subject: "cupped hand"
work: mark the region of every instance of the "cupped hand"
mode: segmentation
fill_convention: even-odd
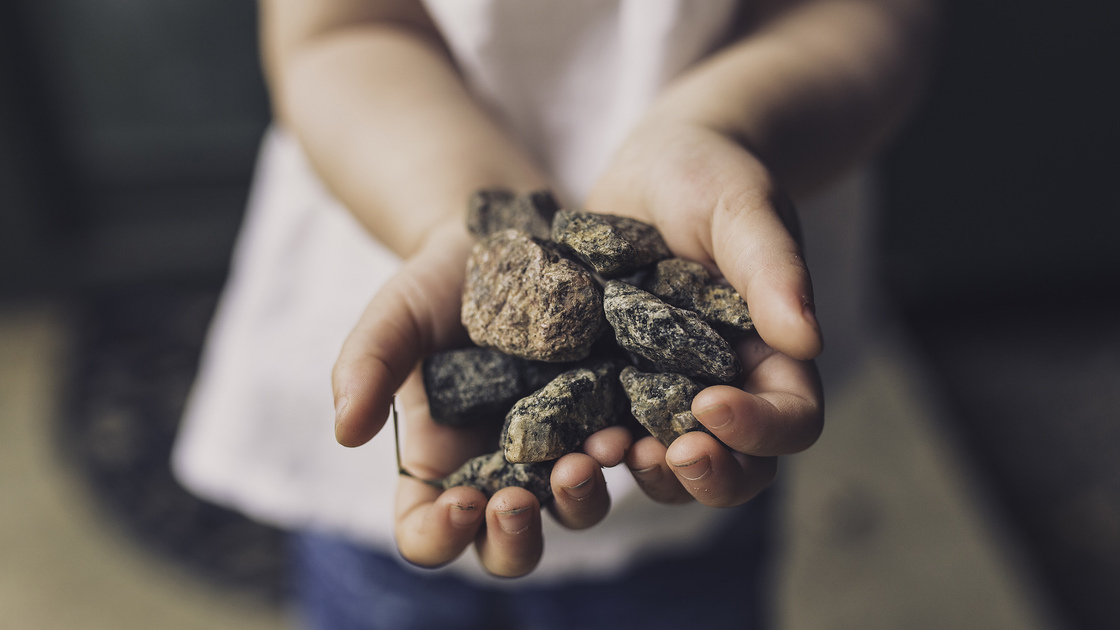
[[[372,300],[344,344],[332,376],[336,408],[336,438],[345,446],[359,446],[374,436],[384,425],[394,393],[398,391],[405,427],[402,467],[420,479],[442,479],[470,458],[492,451],[497,441],[496,428],[452,428],[432,421],[417,364],[427,354],[464,345],[468,339],[460,323],[461,294],[467,256],[473,241],[460,225],[448,225],[435,230],[417,254],[408,259]],[[480,491],[469,487],[454,487],[445,491],[417,479],[400,477],[396,504],[396,541],[403,557],[414,564],[432,568],[452,561],[473,543],[484,567],[496,576],[515,577],[532,571],[542,554],[541,507],[532,493],[517,487],[503,489],[488,500]],[[560,525],[575,529],[590,527],[604,518],[610,506],[601,467],[620,464],[630,439],[610,430],[591,443],[597,446],[586,453],[572,453],[557,461],[550,476],[554,499],[548,507]]]
[[[632,134],[587,200],[586,210],[633,217],[657,226],[675,255],[701,263],[729,282],[746,300],[759,335],[736,346],[744,372],[735,386],[712,386],[698,394],[691,405],[694,414],[720,441],[700,431],[683,435],[667,448],[652,436],[638,440],[627,452],[626,461],[639,485],[654,500],[671,503],[693,500],[719,507],[738,505],[754,497],[772,481],[777,471],[777,456],[801,451],[813,444],[823,428],[823,392],[812,360],[823,349],[823,339],[814,313],[812,284],[799,243],[797,215],[764,164],[739,144],[715,130],[690,123],[647,122]]]

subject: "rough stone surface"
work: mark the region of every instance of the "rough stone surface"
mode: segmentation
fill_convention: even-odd
[[[693,398],[703,389],[702,385],[683,375],[668,373],[644,373],[632,367],[622,369],[620,380],[629,399],[633,415],[651,434],[668,447],[681,433],[674,424],[675,417],[680,414],[692,415],[690,409]]]
[[[618,369],[612,362],[602,362],[591,367],[579,367],[563,373],[550,383],[533,394],[517,402],[507,415],[500,440],[506,459],[511,462],[524,463],[552,460],[577,449],[587,436],[617,422],[618,407],[623,395],[617,379]]]
[[[670,258],[659,262],[641,287],[672,306],[693,310],[701,287],[711,281],[710,274],[704,266],[695,262],[679,258]]]
[[[484,189],[471,196],[468,205],[467,226],[469,231],[480,239],[506,229],[518,229],[544,241],[550,239],[552,219],[560,206],[548,190],[535,191],[518,196],[506,189]]]
[[[468,261],[462,308],[462,321],[474,343],[527,359],[553,362],[572,361],[586,358],[594,341],[606,327],[599,288],[589,272],[576,263],[563,257],[553,244],[532,238],[523,232],[511,229],[496,233],[475,245]]]
[[[728,383],[738,374],[740,367],[736,356],[728,343],[694,313],[669,305],[647,292],[618,281],[609,281],[605,286],[604,307],[607,319],[614,329],[617,341],[624,348],[650,361],[661,371],[678,373],[711,382]]]
[[[468,231],[477,238],[481,239],[503,228],[494,229],[492,226],[496,223],[495,218],[509,216],[516,196],[511,190],[499,188],[477,190],[468,200],[468,210],[466,222]]]
[[[679,436],[683,435],[690,432],[703,432],[713,437],[718,442],[723,444],[722,440],[716,436],[706,427],[697,420],[691,410],[682,412],[673,415],[671,422],[672,430]],[[725,443],[724,448],[730,448]]]
[[[605,278],[613,278],[629,274],[644,266],[672,255],[658,231],[652,226],[633,219],[611,215],[565,210],[561,210],[555,214],[552,225],[552,239],[568,248],[579,258],[588,264],[599,274]]]
[[[690,410],[686,410],[673,415],[670,422],[672,430],[679,436],[689,432],[700,431],[707,433],[714,436],[706,427],[699,422]]]
[[[558,364],[529,361],[484,348],[465,348],[435,354],[425,359],[422,370],[423,379],[433,420],[438,423],[453,426],[466,426],[488,421],[499,422],[516,401],[548,383],[565,368]]]
[[[711,283],[701,288],[699,295],[696,301],[695,311],[703,319],[709,323],[726,338],[735,339],[742,338],[754,330],[753,320],[745,302],[736,290],[727,285],[718,283]]]
[[[499,490],[506,487],[515,486],[525,488],[534,494],[542,506],[553,498],[550,483],[552,462],[518,464],[507,462],[501,450],[471,459],[453,473],[444,479],[443,484],[444,489],[459,486],[477,487],[488,499]]]
[[[746,335],[755,328],[746,303],[732,287],[713,280],[707,270],[698,263],[677,258],[672,258],[658,262],[653,272],[643,285],[646,290],[671,305],[695,312],[725,337],[738,338]]]

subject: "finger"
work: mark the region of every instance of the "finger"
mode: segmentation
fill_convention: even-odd
[[[693,498],[684,488],[666,462],[666,447],[654,437],[645,437],[636,442],[627,454],[626,463],[639,486],[652,500],[662,503],[676,504],[690,502]]]
[[[711,436],[701,432],[693,432],[684,435],[674,441],[665,454],[676,478],[687,492],[700,503],[713,507],[729,507],[739,505],[753,498],[773,481],[777,470],[777,457],[756,457],[729,450]]]
[[[422,566],[438,566],[454,559],[470,544],[477,539],[485,521],[487,500],[481,491],[468,487],[455,487],[444,491],[416,479],[402,477],[398,487],[396,535],[400,553],[409,561]],[[415,369],[401,388],[398,402],[405,413],[406,437],[401,463],[404,470],[422,479],[439,479],[446,476],[471,457],[485,451],[493,438],[487,431],[443,426],[434,422],[431,417],[419,369]]]
[[[771,456],[800,452],[815,443],[823,430],[824,418],[823,394],[818,374],[812,362],[797,361],[780,353],[770,353],[749,371],[743,389],[727,386],[714,386],[701,391],[692,401],[692,411],[696,418],[716,436],[735,451],[757,456]],[[740,352],[741,357],[750,354]]]
[[[719,162],[721,168],[731,169],[722,180],[723,191],[712,213],[711,228],[711,255],[726,279],[745,298],[759,334],[770,346],[794,358],[810,359],[818,355],[823,347],[823,339],[815,314],[812,283],[801,249],[787,225],[794,225],[792,206],[777,188],[763,166],[742,150],[734,159]],[[783,214],[790,218],[783,222]]]
[[[487,503],[485,496],[477,489],[465,487],[452,488],[444,492],[414,479],[402,478],[399,485],[397,503],[398,514],[395,531],[398,548],[402,556],[411,563],[425,567],[436,567],[456,559],[476,537],[483,522]]]
[[[581,448],[584,452],[595,460],[599,466],[610,468],[616,466],[624,460],[627,450],[631,446],[633,439],[629,430],[621,426],[614,426],[598,431],[586,438]]]
[[[590,456],[580,453],[571,453],[559,459],[554,466],[551,476],[551,483],[554,499],[550,509],[553,515],[560,524],[570,529],[585,529],[598,523],[608,514],[610,506],[610,499],[602,471],[598,463]]]
[[[455,427],[438,424],[432,419],[420,369],[416,368],[399,391],[398,402],[404,412],[405,426],[405,440],[402,452],[402,465],[407,471],[424,479],[438,479],[448,476],[471,458],[494,450],[495,429],[488,427]]]
[[[464,276],[464,264],[471,242],[464,230],[447,229],[434,236],[418,254],[405,263],[375,296],[344,343],[331,375],[336,409],[336,439],[345,446],[358,446],[372,438],[384,424],[391,398],[417,362],[436,347],[450,347],[465,334],[459,323],[460,292]]]
[[[501,577],[519,577],[532,571],[539,562],[543,549],[539,503],[532,493],[520,487],[507,487],[494,494],[486,508],[486,529],[476,540],[478,554],[483,566],[492,574]]]

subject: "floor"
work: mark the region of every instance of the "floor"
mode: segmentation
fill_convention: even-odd
[[[886,331],[873,345],[849,385],[829,399],[829,424],[820,442],[806,453],[786,460],[782,474],[789,503],[784,530],[785,553],[776,590],[779,627],[790,629],[1006,628],[1018,630],[1059,629],[1021,560],[1016,544],[987,507],[956,445],[939,429],[946,413],[904,336]],[[71,332],[63,313],[55,304],[7,304],[0,311],[0,617],[5,627],[35,630],[152,628],[154,618],[159,628],[294,628],[284,608],[209,581],[130,539],[87,490],[76,469],[61,457],[54,429]]]
[[[118,530],[59,454],[51,420],[56,410],[68,332],[58,310],[41,304],[8,308],[0,313],[0,480],[0,626],[31,630],[160,628],[164,629],[235,628],[251,630],[289,627],[284,612],[261,602],[219,589],[136,545]]]

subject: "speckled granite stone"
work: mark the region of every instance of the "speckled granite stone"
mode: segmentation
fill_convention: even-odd
[[[545,385],[566,368],[561,364],[530,361],[489,349],[479,348],[463,348],[435,354],[423,360],[422,374],[432,419],[438,423],[453,426],[465,426],[489,421],[500,422],[516,401]]]
[[[499,490],[506,487],[515,486],[524,488],[533,493],[542,506],[547,504],[553,496],[550,484],[550,476],[553,462],[520,464],[507,462],[501,450],[493,453],[473,458],[443,480],[442,484],[445,489],[458,486],[466,486],[478,488],[488,499]]]
[[[725,337],[733,339],[742,337],[754,330],[754,325],[746,303],[735,289],[722,282],[713,281],[707,270],[698,263],[678,258],[670,258],[659,262],[644,283],[643,288],[672,306],[693,311]]]
[[[569,210],[561,210],[555,214],[552,225],[552,239],[565,247],[605,278],[614,278],[632,273],[642,267],[672,255],[658,231],[652,226],[630,218]]]
[[[668,373],[644,373],[632,367],[625,367],[620,374],[620,381],[630,402],[630,408],[635,418],[655,437],[668,447],[682,432],[672,425],[676,414],[686,413],[691,416],[690,410],[692,399],[703,389],[702,385],[683,375]]]
[[[553,244],[535,239],[518,230],[503,230],[475,244],[468,261],[462,308],[462,321],[474,343],[527,359],[554,362],[579,360],[587,356],[592,345],[606,327],[599,288],[589,272],[576,263],[563,257]]]
[[[617,367],[611,362],[602,362],[591,367],[580,367],[563,373],[543,388],[516,403],[507,416],[500,439],[507,461],[523,463],[553,460],[577,449],[588,435],[616,423],[618,404],[623,394],[617,379]]]
[[[558,203],[550,192],[546,190],[535,191],[518,196],[506,189],[484,189],[473,194],[468,203],[467,228],[472,234],[481,239],[505,229],[518,229],[544,241],[550,238],[552,220],[559,207]]]
[[[709,382],[727,383],[738,374],[740,367],[736,356],[729,344],[693,312],[669,305],[647,292],[618,281],[609,281],[605,287],[604,306],[607,319],[614,330],[617,341],[624,348],[650,361],[661,371],[680,373]]]

